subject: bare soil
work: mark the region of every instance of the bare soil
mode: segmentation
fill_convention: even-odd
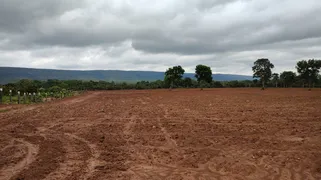
[[[76,180],[82,179],[101,180],[111,179],[136,180],[223,180],[232,179],[243,180],[248,179],[321,180],[321,90],[317,89],[310,91],[303,89],[270,89],[263,91],[256,89],[225,89],[183,90],[113,91],[89,92],[79,96],[41,104],[0,106],[0,156],[0,180],[36,180],[40,179],[53,180],[57,179]]]

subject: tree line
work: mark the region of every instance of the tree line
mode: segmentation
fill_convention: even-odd
[[[99,90],[118,90],[135,89],[139,90],[148,89],[161,89],[170,88],[170,84],[166,80],[148,81],[141,81],[133,83],[125,82],[115,82],[99,81],[67,80],[62,80],[50,79],[45,81],[22,79],[15,83],[9,83],[2,86],[4,95],[9,95],[11,89],[12,95],[17,95],[18,91],[22,94],[25,93],[29,94],[30,93],[37,92],[46,93],[44,92],[60,95],[61,92],[74,91]],[[175,86],[171,86],[174,88],[196,88],[200,87],[198,82],[196,80],[189,78],[185,78],[175,82]],[[252,81],[242,82],[235,81],[230,84],[227,82],[222,83],[217,81],[213,82],[205,87],[212,88],[220,88],[225,86],[227,87],[231,85],[237,87],[241,86],[245,86],[245,84],[252,83]]]
[[[321,76],[318,74],[321,66],[321,60],[303,60],[298,62],[296,66],[297,72],[285,71],[279,74],[271,72],[274,66],[267,58],[262,58],[254,62],[254,66],[252,67],[254,80],[230,81],[214,81],[212,77],[212,71],[210,67],[205,65],[197,65],[195,68],[195,78],[184,77],[185,70],[179,65],[167,69],[164,74],[164,80],[150,81],[141,81],[133,83],[125,82],[118,82],[71,80],[59,80],[51,79],[44,81],[24,79],[14,83],[10,83],[0,86],[4,90],[3,94],[8,94],[11,89],[14,96],[19,91],[22,93],[45,92],[57,93],[64,92],[69,90],[73,91],[94,90],[113,90],[136,89],[153,89],[176,88],[228,88],[251,87],[311,87],[321,87]]]
[[[321,78],[319,73],[321,66],[321,60],[309,59],[311,60],[304,60],[297,62],[296,66],[297,74],[292,71],[285,71],[279,74],[277,73],[271,73],[274,66],[267,58],[262,58],[255,61],[252,68],[253,72],[253,78],[259,78],[263,90],[265,87],[266,83],[271,82],[277,87],[279,86],[284,87],[290,87],[297,86],[301,85],[301,87],[319,87]]]
[[[283,87],[321,87],[321,77],[319,73],[321,66],[321,60],[309,59],[311,60],[304,60],[297,62],[296,67],[298,75],[292,71],[285,71],[279,74],[277,73],[272,73],[272,69],[274,68],[274,64],[270,62],[268,58],[262,58],[255,61],[252,68],[254,80],[252,82],[246,81],[242,81],[218,82],[216,87],[257,87],[258,83],[262,85],[262,89],[265,89],[265,87]],[[198,87],[211,87],[213,83],[211,67],[204,65],[197,65],[195,69],[195,78],[196,78]],[[173,87],[178,86],[181,81],[189,81],[191,80],[186,78],[182,80],[183,75],[185,71],[181,66],[175,66],[168,69],[165,73],[165,82],[169,87]]]

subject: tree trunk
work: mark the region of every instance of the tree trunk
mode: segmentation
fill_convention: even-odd
[[[262,80],[262,90],[266,89],[265,88],[265,82],[266,81]]]
[[[173,86],[173,82],[171,82],[170,85],[170,90],[172,90]]]
[[[278,83],[276,81],[276,89],[278,87]]]

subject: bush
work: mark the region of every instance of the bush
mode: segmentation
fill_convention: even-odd
[[[201,82],[200,80],[199,87],[202,88],[210,88],[211,86],[211,84],[203,80]]]

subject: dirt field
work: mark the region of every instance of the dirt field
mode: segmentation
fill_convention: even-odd
[[[321,180],[321,90],[314,90],[310,92],[302,89],[270,89],[263,91],[256,89],[212,89],[203,91],[197,90],[188,90],[120,91],[90,92],[76,97],[69,98],[59,101],[27,106],[0,106],[0,179],[27,180],[82,179],[103,180],[107,179],[160,180],[179,180],[183,179],[194,180],[260,179],[304,180]]]

